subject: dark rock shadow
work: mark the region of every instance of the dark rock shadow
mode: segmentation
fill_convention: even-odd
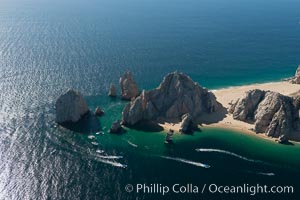
[[[76,123],[72,122],[66,122],[59,124],[63,127],[69,130],[80,133],[84,133],[97,132],[102,130],[101,125],[95,114],[91,112],[89,112],[89,113],[85,115],[77,122]]]
[[[195,132],[202,132],[201,128],[200,128],[196,125],[194,125],[188,129],[188,131],[183,133],[182,131],[181,134],[188,135],[194,135]]]
[[[144,120],[132,126],[126,125],[126,127],[140,131],[147,132],[160,132],[164,130],[164,128],[163,127],[159,125],[159,123],[163,124],[164,123],[172,123],[176,124],[182,121],[178,119],[171,119],[161,118],[155,121],[150,121]],[[201,123],[209,124],[216,123],[224,119],[228,113],[227,109],[224,107],[220,105],[220,107],[218,111],[209,114],[205,114],[201,117],[197,119],[194,121],[196,125],[201,125]],[[190,131],[181,134],[191,135],[195,132],[199,132],[203,131],[197,126],[194,126],[194,127],[190,129]]]
[[[224,107],[220,105],[220,106],[219,110],[209,114],[205,114],[197,119],[196,122],[199,124],[203,123],[206,124],[211,124],[216,123],[223,120],[226,116],[228,113],[227,109]]]
[[[163,127],[161,127],[158,123],[151,121],[145,121],[147,120],[139,122],[138,123],[132,126],[126,126],[126,127],[140,131],[147,132],[159,132],[164,130]]]
[[[292,142],[288,141],[282,141],[284,142],[280,142],[279,144],[288,145],[294,145]]]

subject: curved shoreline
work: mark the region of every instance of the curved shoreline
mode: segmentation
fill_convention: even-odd
[[[287,81],[280,81],[278,82],[274,82],[253,84],[247,85],[238,86],[234,86],[226,88],[212,90],[216,97],[218,102],[219,102],[227,109],[229,108],[231,103],[236,101],[238,98],[242,97],[245,92],[253,89],[268,90],[278,92],[284,95],[291,96],[300,93],[300,85],[290,83]],[[211,128],[215,127],[216,128],[228,129],[243,133],[244,133],[265,139],[269,140],[274,141],[274,138],[271,138],[262,133],[258,134],[251,130],[255,125],[233,119],[232,115],[227,113],[225,118],[215,123],[205,123],[201,125],[204,127]],[[180,124],[163,123],[165,124],[159,124],[167,131],[172,128],[175,132],[179,132]],[[214,121],[214,119],[217,119],[220,114],[216,113],[212,113],[204,117],[210,121]],[[300,135],[295,135],[292,141],[300,144]]]

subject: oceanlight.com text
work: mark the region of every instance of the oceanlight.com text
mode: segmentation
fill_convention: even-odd
[[[208,184],[198,185],[189,183],[183,184],[176,183],[172,185],[165,185],[157,183],[147,184],[136,184],[127,184],[125,187],[125,191],[129,193],[144,194],[156,194],[165,195],[170,193],[181,194],[203,194],[207,193],[212,194],[247,194],[253,196],[259,194],[294,194],[294,186],[283,186],[277,185],[272,186],[256,184],[256,185],[245,184],[239,185],[228,185]]]

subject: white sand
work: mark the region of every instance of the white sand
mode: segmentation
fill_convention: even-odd
[[[215,90],[211,91],[216,95],[218,101],[225,107],[229,107],[229,103],[232,101],[234,102],[243,95],[246,91],[254,89],[268,90],[278,92],[284,95],[291,95],[300,91],[300,85],[296,84],[292,84],[288,82],[283,81],[281,82],[275,82],[260,84],[256,84],[241,86],[233,87],[222,89]]]
[[[268,90],[278,92],[284,95],[292,96],[296,93],[300,92],[300,85],[290,83],[286,81],[279,82],[275,82],[259,84],[254,84],[242,86],[231,87],[222,89],[212,90],[216,97],[218,102],[220,102],[224,107],[228,109],[230,107],[230,103],[235,102],[238,98],[242,97],[245,92],[249,90],[255,89]],[[231,114],[226,114],[226,117],[220,121],[213,123],[207,124],[203,124],[204,127],[217,127],[236,130],[240,132],[253,134],[258,135],[252,131],[253,125],[240,121],[233,119]],[[180,132],[179,131],[180,124],[165,123],[160,125],[166,130],[172,129],[176,132]],[[207,119],[212,121],[218,118],[220,114],[215,113],[204,117]],[[268,138],[263,134],[259,134],[262,138]]]

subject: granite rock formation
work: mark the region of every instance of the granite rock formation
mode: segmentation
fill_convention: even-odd
[[[276,141],[277,143],[284,144],[289,142],[286,136],[285,135],[281,135]]]
[[[119,120],[115,120],[117,121],[114,121],[112,125],[111,126],[111,127],[109,131],[111,133],[122,133],[123,129],[121,125],[121,121]]]
[[[236,103],[231,106],[230,111],[233,115],[234,119],[247,122],[254,123],[254,131],[257,133],[264,133],[268,136],[273,137],[280,137],[287,136],[297,129],[297,125],[299,121],[299,101],[295,98],[283,95],[276,92],[268,91],[264,91],[256,89],[248,91],[244,96],[236,101]]]
[[[131,100],[133,98],[137,97],[139,95],[139,91],[136,82],[134,80],[132,75],[131,72],[127,71],[120,79],[119,81],[121,89],[121,98],[125,100]]]
[[[122,113],[122,123],[131,126],[137,124],[138,122],[146,120],[155,121],[159,119],[163,119],[167,121],[171,119],[180,120],[184,114],[188,113],[195,119],[203,115],[214,112],[221,108],[221,104],[216,101],[215,95],[206,89],[201,87],[185,74],[177,72],[173,72],[165,76],[158,88],[148,91],[144,91],[137,97],[127,104]]]
[[[290,82],[294,84],[300,84],[300,65],[299,65],[296,71],[295,76],[290,79]]]
[[[194,128],[193,117],[188,113],[182,116],[182,120],[180,126],[180,132],[183,133],[191,133],[189,132],[193,131]]]
[[[110,88],[109,91],[108,96],[112,97],[116,97],[117,95],[116,86],[114,84],[110,84]]]
[[[97,106],[94,113],[96,116],[100,116],[104,115],[105,112],[98,106],[98,108]]]
[[[233,118],[242,121],[249,121],[253,120],[254,114],[254,112],[258,105],[262,100],[265,94],[265,92],[260,90],[252,90],[247,92],[246,91],[245,95],[241,98],[239,100],[235,105],[230,108],[230,112],[234,113],[233,114]]]
[[[81,118],[83,116],[88,113],[89,113],[89,109],[87,104],[83,96],[78,92],[74,90],[70,89],[64,94],[60,96],[57,100],[55,105],[56,109],[56,122],[60,123],[69,122],[78,122]]]

